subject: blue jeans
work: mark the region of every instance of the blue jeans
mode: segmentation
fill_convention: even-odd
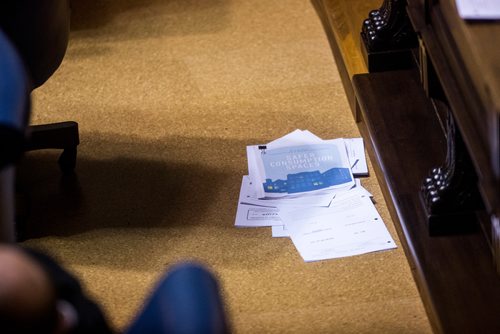
[[[173,333],[191,334],[196,333],[229,333],[222,301],[220,296],[218,283],[212,274],[200,264],[192,263],[185,263],[176,266],[165,275],[158,285],[140,313],[135,320],[127,330],[125,334]]]

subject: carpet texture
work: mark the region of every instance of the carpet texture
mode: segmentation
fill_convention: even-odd
[[[273,239],[269,228],[239,229],[233,227],[241,178],[247,171],[245,146],[268,142],[297,129],[307,129],[325,139],[359,136],[321,23],[311,3],[306,0],[273,1],[265,0],[73,0],[70,42],[64,61],[48,82],[34,92],[32,124],[74,120],[79,123],[81,140],[75,177],[63,181],[57,166],[57,151],[29,152],[23,161],[18,172],[28,238],[22,244],[44,250],[59,259],[67,268],[80,277],[85,288],[102,306],[117,331],[125,328],[165,270],[175,263],[194,259],[208,265],[218,277],[231,326],[235,333],[427,333],[431,330],[408,264],[374,175],[363,179],[363,185],[374,194],[376,205],[398,246],[396,250],[305,264],[289,239]]]

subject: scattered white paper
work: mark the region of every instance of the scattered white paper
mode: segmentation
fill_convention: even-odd
[[[461,18],[465,19],[472,20],[495,20],[500,19],[500,0],[456,0],[457,9]]]
[[[255,195],[255,189],[252,185],[252,182],[249,176],[243,176],[240,190],[239,203],[251,205],[266,206],[270,207],[291,206],[303,207],[306,206],[329,206],[332,200],[337,193],[333,191],[325,192],[320,192],[312,194],[308,194],[307,196],[289,196],[282,198],[257,198]]]
[[[301,255],[306,262],[323,260],[363,254],[371,252],[396,248],[396,244],[390,235],[369,197],[362,195],[356,194],[352,196],[346,196],[333,202],[329,208],[313,208],[288,212],[284,212],[280,214],[294,244]]]
[[[235,222],[235,226],[240,227],[260,227],[277,225],[281,225],[283,224],[278,214],[280,210],[276,207],[257,205],[245,204],[244,201],[247,196],[251,188],[249,187],[250,181],[248,176],[243,176],[240,191]]]
[[[324,140],[306,130],[296,130],[267,144],[247,146],[248,172],[242,179],[235,222],[236,227],[271,227],[273,237],[290,237],[305,261],[314,261],[355,255],[397,247],[396,246],[375,208],[371,199],[372,195],[363,187],[359,179],[354,179],[354,175],[362,176],[368,175],[363,140],[358,138]],[[303,183],[296,186],[296,182]]]
[[[361,185],[361,181],[359,179],[355,179],[356,183],[356,186],[352,188],[347,192],[340,193],[333,199],[328,207],[332,210],[342,211],[346,208],[344,198],[348,198],[356,195],[360,196],[373,197],[373,195],[369,192]],[[288,230],[285,225],[279,225],[276,224],[272,226],[272,237],[290,237]],[[287,212],[292,213],[297,210],[297,207],[287,207],[285,206],[281,208],[282,215],[286,214]],[[281,224],[284,222],[280,219]]]

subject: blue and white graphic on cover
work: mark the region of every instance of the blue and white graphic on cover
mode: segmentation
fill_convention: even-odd
[[[345,164],[339,151],[337,145],[325,144],[311,144],[298,146],[269,149],[261,152],[261,159],[265,175],[265,181],[263,185],[265,193],[295,193],[313,191],[347,183],[352,181],[352,176],[349,166]]]

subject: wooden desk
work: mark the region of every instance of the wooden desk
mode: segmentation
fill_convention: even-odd
[[[498,224],[500,209],[500,45],[496,40],[500,34],[500,22],[482,22],[468,23],[458,17],[453,0],[430,1],[418,0],[387,0],[378,7],[379,13],[364,13],[365,18],[374,17],[391,6],[392,13],[386,14],[386,22],[395,12],[406,17],[407,31],[401,30],[411,38],[403,42],[396,29],[375,37],[373,46],[363,38],[357,54],[365,56],[367,73],[351,73],[353,59],[345,59],[354,51],[342,52],[346,46],[342,35],[356,36],[371,23],[362,21],[348,33],[340,32],[334,21],[340,14],[332,11],[345,9],[341,3],[350,2],[352,9],[358,1],[324,0],[313,0],[330,41],[353,112],[373,162],[375,170],[397,228],[431,322],[436,332],[451,333],[500,333],[500,276],[497,271],[500,260],[500,228]],[[395,57],[406,57],[410,61],[394,62]],[[444,190],[437,188],[436,180],[445,185]]]

